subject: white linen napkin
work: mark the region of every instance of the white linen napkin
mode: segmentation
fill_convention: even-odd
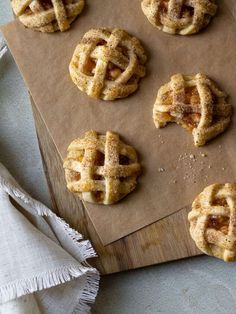
[[[85,260],[96,255],[89,241],[82,239],[82,235],[73,229],[44,205],[30,197],[19,185],[0,162],[0,314],[26,314],[30,313],[55,314],[89,313],[90,309],[89,304],[94,302],[98,290],[99,274],[97,270],[89,265]]]

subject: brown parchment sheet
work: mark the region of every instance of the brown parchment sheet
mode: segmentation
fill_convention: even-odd
[[[86,130],[93,129],[103,133],[109,130],[117,131],[125,141],[137,149],[143,168],[143,172],[136,190],[116,205],[108,206],[86,204],[87,211],[104,246],[143,227],[166,217],[188,205],[205,186],[215,182],[231,182],[236,180],[236,136],[235,115],[230,127],[227,131],[202,148],[194,148],[192,135],[174,123],[161,130],[155,128],[152,118],[152,111],[158,88],[169,80],[174,73],[192,74],[202,72],[208,75],[217,82],[220,87],[230,95],[229,101],[235,108],[236,96],[236,36],[235,20],[226,6],[233,1],[219,1],[218,13],[206,30],[197,35],[185,37],[168,35],[154,28],[148,21],[141,10],[140,1],[134,0],[101,0],[87,1],[86,9],[73,24],[70,30],[64,33],[44,34],[27,29],[16,21],[2,27],[5,38],[35,102],[62,157],[65,157],[67,147],[72,140],[83,135]],[[146,49],[148,57],[146,77],[141,80],[139,90],[128,98],[111,102],[106,102],[92,99],[80,91],[72,82],[69,75],[68,66],[75,47],[84,33],[94,27],[121,27],[140,39]]]

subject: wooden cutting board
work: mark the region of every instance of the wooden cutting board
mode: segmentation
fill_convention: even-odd
[[[188,227],[187,215],[190,209],[187,207],[180,210],[174,214],[142,229],[111,244],[104,247],[101,242],[91,222],[81,201],[69,192],[67,190],[61,158],[32,99],[31,100],[32,106],[39,143],[46,176],[52,200],[53,209],[58,215],[62,217],[74,228],[83,234],[86,238],[90,239],[99,257],[91,260],[91,264],[98,268],[101,274],[108,274],[141,267],[184,258],[201,254],[190,237]]]

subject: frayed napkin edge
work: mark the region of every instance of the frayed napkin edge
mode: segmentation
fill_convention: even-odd
[[[0,38],[0,60],[7,51],[7,46],[4,40]]]
[[[80,297],[80,299],[77,305],[73,311],[72,314],[79,314],[90,313],[91,308],[90,306],[94,303],[98,292],[99,286],[100,276],[98,270],[96,273],[88,274],[87,277],[87,282],[85,287]]]
[[[72,312],[72,314],[81,314],[90,313],[90,306],[95,300],[99,288],[99,284],[100,276],[97,270],[93,268],[81,268],[81,266],[76,267],[74,266],[63,266],[48,272],[44,273],[39,276],[29,279],[19,280],[15,282],[10,283],[0,288],[0,302],[5,303],[9,301],[20,297],[24,295],[31,294],[35,292],[50,288],[68,282],[81,276],[81,274],[86,276],[86,283],[84,288],[79,298],[78,303]]]

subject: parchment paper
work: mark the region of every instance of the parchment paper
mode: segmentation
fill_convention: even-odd
[[[235,118],[228,131],[218,137],[203,148],[194,148],[192,135],[173,123],[160,131],[155,128],[152,118],[152,110],[158,88],[169,79],[172,74],[180,72],[186,74],[201,72],[205,73],[215,80],[231,96],[229,100],[235,107],[236,95],[236,70],[235,53],[236,49],[235,30],[235,22],[226,6],[227,0],[219,2],[218,14],[206,30],[197,35],[187,37],[171,36],[155,29],[148,21],[141,10],[140,1],[134,0],[98,0],[89,2],[86,9],[67,33],[41,34],[25,28],[17,21],[2,27],[5,37],[35,102],[62,157],[65,158],[67,145],[75,138],[82,136],[87,129],[94,129],[100,132],[111,130],[118,132],[125,140],[136,148],[143,166],[143,174],[140,178],[138,188],[118,204],[111,206],[99,206],[86,204],[89,215],[104,245],[112,242],[173,213],[190,203],[205,186],[214,182],[236,181],[236,152],[235,139],[236,133]],[[91,27],[121,27],[139,38],[145,47],[148,54],[147,75],[141,82],[139,90],[127,99],[111,102],[93,100],[79,90],[72,82],[69,75],[68,66],[75,47],[84,33]]]

